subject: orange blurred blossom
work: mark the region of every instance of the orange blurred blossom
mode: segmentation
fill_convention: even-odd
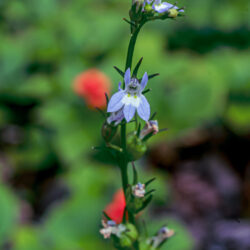
[[[123,218],[124,211],[126,206],[126,202],[123,190],[121,189],[119,189],[114,195],[111,203],[107,205],[104,211],[110,218],[112,220],[119,224],[122,222]]]
[[[106,102],[105,93],[109,94],[110,93],[111,81],[107,75],[96,69],[90,69],[86,71],[77,75],[75,79],[74,78],[73,88],[75,93],[80,96],[84,98],[88,106],[92,108],[98,107],[99,108],[103,108],[106,106]]]

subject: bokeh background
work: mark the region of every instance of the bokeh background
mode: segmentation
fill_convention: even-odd
[[[100,133],[103,118],[73,91],[72,83],[78,74],[95,67],[112,79],[112,91],[116,91],[120,77],[113,68],[114,64],[123,69],[129,37],[129,26],[121,19],[128,16],[130,1],[104,0],[1,0],[0,6],[0,249],[29,250],[81,250],[112,249],[110,243],[103,240],[99,232],[102,210],[112,199],[112,195],[120,186],[120,174],[116,166],[102,163],[99,158],[94,156],[91,147],[102,143]],[[160,77],[154,78],[149,84],[153,91],[147,94],[152,110],[158,113],[157,117],[161,128],[167,127],[168,131],[152,139],[146,156],[138,164],[142,182],[155,175],[154,187],[157,191],[149,210],[141,216],[146,222],[150,233],[154,233],[166,223],[176,231],[176,235],[162,249],[183,250],[202,249],[207,250],[250,249],[250,65],[249,0],[193,0],[177,2],[180,7],[186,6],[186,17],[165,21],[158,21],[147,25],[139,36],[134,60],[144,57],[141,75],[145,69],[148,73],[160,73]]]

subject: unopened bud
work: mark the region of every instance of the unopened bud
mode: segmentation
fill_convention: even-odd
[[[100,232],[104,237],[105,239],[110,238],[110,237],[112,234],[117,236],[118,238],[122,238],[121,237],[126,230],[127,230],[125,225],[123,224],[116,224],[116,222],[111,220],[107,221],[106,220],[102,220],[102,223],[103,227],[100,231]]]
[[[158,232],[158,236],[162,236],[164,238],[169,238],[173,236],[174,235],[174,231],[173,230],[166,227],[162,227]]]
[[[126,226],[126,231],[124,231],[121,235],[120,239],[120,243],[121,247],[131,247],[134,241],[138,238],[138,234],[137,230],[133,224],[128,224],[124,225]]]
[[[137,12],[142,8],[144,4],[144,0],[133,0],[133,6],[135,3],[136,7],[136,12]]]
[[[131,239],[136,240],[138,237],[138,233],[136,227],[132,224],[126,224],[127,231],[126,233]]]
[[[178,10],[174,8],[172,8],[168,10],[168,17],[174,18],[178,16]]]
[[[117,126],[114,126],[110,124],[105,121],[102,127],[101,133],[103,138],[104,138],[105,142],[110,142],[115,135],[117,130]]]
[[[144,8],[145,12],[149,13],[153,12],[153,9],[151,5],[150,4],[146,4]]]
[[[149,239],[148,240],[148,244],[156,249],[164,242],[169,238],[173,236],[174,235],[174,231],[166,227],[162,227],[158,232],[156,236],[154,236]]]
[[[158,121],[156,120],[150,120],[150,122],[149,120],[141,131],[140,134],[140,139],[144,139],[144,138],[148,137],[147,139],[151,136],[157,134],[159,132]]]
[[[127,153],[130,161],[134,161],[142,157],[145,153],[147,149],[147,147],[145,143],[134,134],[130,134],[127,139]]]
[[[132,192],[135,197],[139,198],[143,198],[145,194],[146,190],[145,192],[145,184],[138,183],[137,185],[136,183],[136,185],[132,187]]]

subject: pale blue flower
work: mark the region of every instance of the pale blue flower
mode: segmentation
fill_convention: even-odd
[[[150,245],[155,249],[159,247],[165,240],[173,236],[175,233],[174,231],[166,227],[161,228],[158,232],[157,235],[154,236],[148,239],[148,241],[147,241],[149,245]]]
[[[125,90],[121,89],[121,83],[119,83],[119,91],[114,94],[111,98],[108,104],[107,112],[113,113],[122,110],[124,116],[127,122],[131,121],[134,116],[136,111],[143,120],[148,121],[150,114],[150,105],[145,97],[142,93],[146,86],[148,81],[148,75],[146,72],[143,77],[140,83],[136,78],[131,77],[130,67],[125,72],[124,78],[125,86]],[[115,114],[111,114],[111,120],[113,120]],[[119,112],[119,117],[121,114]]]
[[[145,184],[137,183],[139,184],[137,184],[133,186],[132,187],[132,192],[134,196],[138,198],[142,198],[144,197],[146,192],[145,189]]]
[[[112,234],[120,238],[123,232],[124,233],[126,230],[126,226],[122,224],[116,224],[116,222],[111,220],[107,221],[103,220],[102,221],[103,228],[100,231],[100,232],[104,237],[105,239],[110,238],[110,237]]]
[[[154,135],[158,133],[159,131],[158,121],[156,120],[151,120],[147,122],[146,123],[144,127],[141,131],[139,137],[141,139],[145,138],[145,137],[151,133]]]
[[[179,9],[179,7],[175,6],[174,5],[167,2],[162,2],[162,0],[146,0],[147,3],[150,4],[153,2],[152,8],[157,12],[159,13],[163,13],[169,11],[171,9],[175,9],[180,11],[178,12],[184,12],[184,10],[183,9]]]

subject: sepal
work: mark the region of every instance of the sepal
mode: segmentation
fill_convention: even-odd
[[[131,133],[133,134],[129,134],[127,138],[127,156],[129,161],[134,161],[140,158],[146,153],[147,149],[146,143],[141,140],[141,139],[136,136],[136,133]]]
[[[136,79],[138,71],[141,65],[143,58],[143,56],[138,62],[134,69],[133,74],[132,73],[133,77],[135,77]]]
[[[123,78],[124,76],[125,73],[117,67],[115,65],[114,68]]]
[[[117,126],[113,126],[112,124],[109,124],[106,120],[103,124],[101,131],[101,134],[106,143],[109,143],[114,137],[117,131]]]
[[[144,0],[133,0],[133,3],[129,13],[131,21],[136,22],[134,23],[139,23],[142,19],[143,14],[142,10],[143,8]]]

